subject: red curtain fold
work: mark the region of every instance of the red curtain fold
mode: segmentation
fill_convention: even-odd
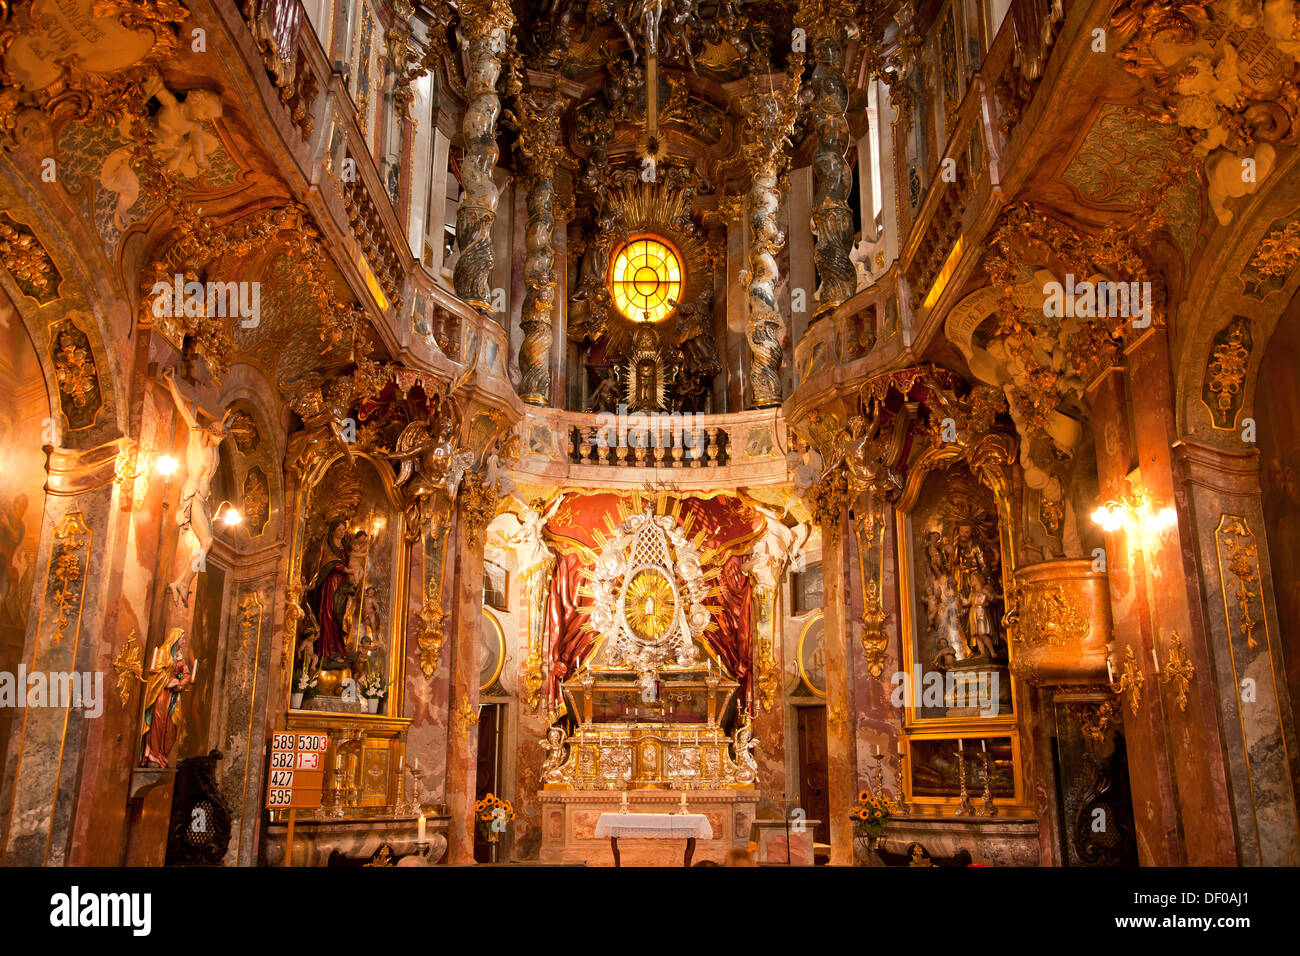
[[[740,685],[739,696],[741,707],[748,710],[752,675],[752,585],[743,568],[744,558],[734,554],[724,563],[720,579],[720,591],[717,610],[717,628],[706,633],[707,641],[724,665],[736,678]]]
[[[582,582],[582,566],[578,553],[558,555],[549,589],[547,611],[547,630],[549,642],[547,688],[548,701],[558,701],[561,697],[561,683],[572,675],[593,643],[592,635],[583,628],[587,616],[579,613],[578,589]]]

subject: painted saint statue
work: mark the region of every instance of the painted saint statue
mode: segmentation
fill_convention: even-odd
[[[194,661],[188,657],[183,628],[175,627],[170,630],[164,644],[155,651],[154,660],[146,681],[143,739],[141,766],[167,768],[169,755],[177,736],[175,713],[181,695],[192,685],[194,678]]]
[[[352,572],[353,562],[354,538],[348,533],[346,520],[339,518],[329,524],[325,542],[326,552],[304,598],[304,602],[318,629],[314,650],[323,668],[346,666],[349,660],[346,642],[346,621],[351,598],[357,586]]]

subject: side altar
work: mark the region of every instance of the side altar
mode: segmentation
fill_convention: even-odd
[[[595,835],[601,813],[694,813],[706,816],[714,837],[698,842],[693,859],[721,861],[732,848],[746,846],[758,803],[756,745],[737,683],[704,637],[711,620],[700,562],[672,520],[648,512],[628,518],[605,544],[593,577],[594,604],[590,625],[598,636],[584,665],[562,687],[564,704],[548,730],[541,792],[542,862],[615,865],[609,841]],[[669,840],[629,840],[620,845],[623,865],[681,865],[683,847]]]

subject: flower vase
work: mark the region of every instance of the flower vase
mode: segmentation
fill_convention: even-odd
[[[304,694],[302,692],[293,692],[291,695],[291,709],[297,710],[302,708]]]
[[[378,712],[380,700],[379,698],[366,698],[366,709],[368,714],[377,714]]]
[[[498,863],[499,833],[491,830],[488,834],[489,856],[489,863],[494,864]]]

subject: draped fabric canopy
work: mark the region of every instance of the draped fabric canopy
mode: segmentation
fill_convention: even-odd
[[[713,625],[705,634],[706,642],[728,672],[741,684],[741,700],[748,702],[752,659],[752,589],[743,562],[765,526],[761,515],[734,495],[716,494],[656,502],[658,514],[673,514],[692,539],[702,533],[698,548],[705,573],[717,572],[717,594],[707,601],[713,611]],[[639,512],[655,497],[602,492],[593,494],[571,493],[547,523],[547,537],[559,553],[548,593],[547,630],[549,641],[547,691],[549,701],[560,700],[562,683],[576,672],[590,652],[596,636],[587,626],[587,613],[593,598],[578,593],[601,547],[602,536],[609,535],[629,514]]]

